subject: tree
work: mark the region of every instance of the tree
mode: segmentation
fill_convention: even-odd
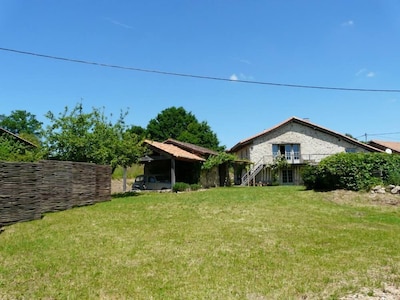
[[[192,143],[193,144],[215,150],[221,150],[217,136],[211,129],[209,125],[204,121],[200,123],[197,119],[191,112],[187,112],[183,107],[170,107],[159,113],[155,119],[150,120],[147,126],[147,132],[150,138],[157,141],[163,141],[169,138],[172,138],[184,142]]]
[[[35,115],[28,112],[24,110],[16,110],[11,112],[11,114],[7,116],[5,115],[0,115],[0,127],[1,127],[17,135],[22,138],[31,142],[40,147],[40,140],[42,128],[42,123],[37,120]]]
[[[127,129],[127,132],[133,133],[139,136],[143,139],[145,139],[147,134],[146,129],[140,126],[133,125],[132,127],[131,125],[131,127]]]
[[[36,147],[29,146],[15,139],[10,137],[5,134],[0,135],[0,161],[26,162],[31,162],[36,161],[41,159],[43,154],[40,147],[34,148]]]
[[[50,123],[45,132],[45,148],[49,157],[55,159],[67,161],[92,162],[98,164],[106,164],[111,165],[113,170],[119,165],[125,167],[132,165],[142,155],[143,151],[142,143],[140,137],[134,133],[128,132],[125,125],[124,120],[127,114],[122,112],[118,120],[114,124],[105,116],[103,111],[99,109],[93,108],[92,112],[84,113],[82,104],[78,104],[70,111],[67,106],[65,110],[56,117],[52,112],[48,112],[45,116],[49,119]]]
[[[4,128],[13,133],[18,135],[23,134],[27,136],[31,135],[39,137],[42,127],[42,123],[37,120],[35,115],[28,112],[24,110],[16,110],[11,112],[9,116],[4,115],[0,115],[0,127]]]

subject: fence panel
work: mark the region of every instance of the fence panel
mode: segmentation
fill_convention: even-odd
[[[41,218],[42,213],[66,210],[76,206],[90,205],[98,202],[111,200],[111,170],[110,166],[103,166],[87,163],[66,162],[58,161],[41,161],[37,163],[26,163],[0,162],[0,227],[6,225],[22,221],[27,221]]]
[[[14,223],[17,221],[27,221],[41,218],[41,214],[40,193],[37,192],[37,186],[40,181],[40,177],[37,176],[40,174],[40,165],[33,163],[0,163],[0,226]]]

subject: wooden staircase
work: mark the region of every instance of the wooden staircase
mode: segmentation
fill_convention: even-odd
[[[250,184],[252,180],[254,180],[256,176],[260,173],[263,168],[264,168],[263,159],[262,159],[257,163],[256,163],[252,169],[248,172],[242,176],[241,183],[242,186],[245,186]]]

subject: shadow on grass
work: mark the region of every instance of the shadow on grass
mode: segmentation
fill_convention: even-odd
[[[141,192],[133,191],[129,191],[127,192],[113,194],[111,195],[112,199],[117,198],[123,198],[128,197],[139,196],[143,194]]]

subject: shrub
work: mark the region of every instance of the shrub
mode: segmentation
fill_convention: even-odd
[[[400,171],[391,171],[388,175],[387,180],[387,184],[400,185]]]
[[[201,189],[202,186],[199,184],[191,184],[190,187],[191,192],[192,191],[196,191],[200,189]]]
[[[188,190],[190,187],[190,185],[186,183],[182,182],[176,182],[173,186],[173,188],[172,188],[174,192],[180,192]]]
[[[357,191],[370,189],[372,186],[384,183],[389,184],[395,184],[400,183],[400,156],[396,155],[391,155],[384,153],[341,153],[333,155],[322,160],[318,166],[306,166],[302,171],[303,180],[306,188],[311,189],[321,190],[344,189]]]
[[[301,171],[301,175],[303,180],[304,186],[305,184],[306,189],[311,189],[315,188],[315,186],[317,179],[317,166],[312,165],[308,165],[304,167],[303,167]]]

